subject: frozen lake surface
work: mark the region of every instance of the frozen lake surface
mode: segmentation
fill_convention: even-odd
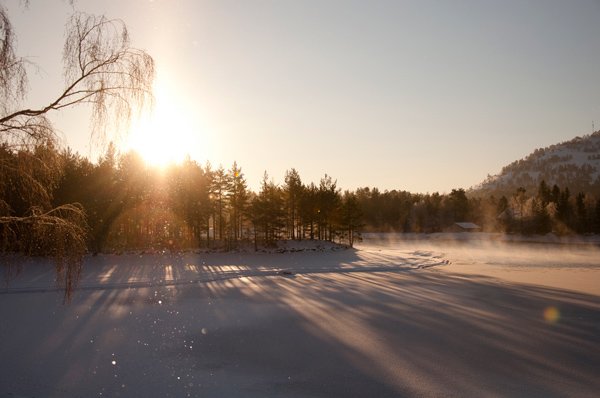
[[[52,265],[38,259],[26,264],[21,274],[0,292],[0,397],[366,397],[446,397],[561,397],[566,396],[595,397],[600,389],[600,297],[585,290],[540,283],[539,274],[559,272],[597,274],[594,245],[567,248],[533,244],[441,242],[435,237],[369,237],[355,250],[335,250],[323,246],[313,251],[277,253],[184,253],[103,255],[86,259],[82,280],[71,304],[63,305],[61,292],[54,287]],[[508,273],[538,275],[535,283],[507,278]],[[490,269],[500,272],[500,278],[486,274]]]
[[[435,270],[477,275],[485,275],[510,281],[555,287],[593,294],[600,296],[600,237],[596,236],[578,238],[574,237],[560,239],[554,236],[540,236],[524,237],[496,234],[449,234],[445,233],[435,234],[365,234],[363,242],[357,247],[367,250],[374,250],[406,252],[418,250],[448,260],[448,264]]]

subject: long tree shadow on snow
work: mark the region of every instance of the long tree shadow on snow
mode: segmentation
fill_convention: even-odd
[[[328,257],[303,255],[296,257],[301,270],[288,261],[285,269],[295,270],[295,274],[279,274],[282,256],[258,256],[241,260],[231,256],[216,256],[195,264],[184,257],[161,258],[129,268],[117,262],[95,264],[101,272],[90,273],[89,288],[78,291],[71,306],[60,306],[60,294],[45,291],[0,295],[0,314],[3,320],[0,385],[32,395],[47,396],[151,393],[147,396],[234,396],[447,396],[593,396],[600,386],[596,376],[600,367],[600,298],[561,290],[498,282],[490,278],[454,275],[397,267],[384,256],[365,267],[360,252],[346,251]],[[202,274],[208,278],[177,284],[164,283]],[[136,286],[130,282],[153,276],[154,285]]]
[[[256,303],[249,308],[263,308],[241,322],[208,334],[195,336],[203,345],[196,358],[206,370],[233,369],[237,372],[269,376],[263,381],[265,390],[304,394],[308,396],[412,396],[416,395],[453,396],[593,396],[600,386],[595,375],[600,368],[600,300],[596,297],[552,289],[498,283],[488,278],[468,278],[430,273],[348,273],[302,275],[291,278],[272,277],[258,280],[237,281],[220,293],[226,295],[229,288],[242,294],[241,300]],[[231,308],[231,313],[222,316],[235,319],[239,309]],[[265,311],[263,306],[272,306],[277,309]],[[560,314],[549,318],[547,313]]]

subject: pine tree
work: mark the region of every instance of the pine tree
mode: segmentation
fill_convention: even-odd
[[[247,184],[241,169],[237,164],[235,161],[229,172],[229,186],[228,199],[231,209],[231,221],[233,232],[233,238],[236,242],[242,235],[243,220],[245,216],[246,206],[248,197],[247,190]]]
[[[212,169],[211,162],[207,161],[204,168],[204,176],[207,192],[207,201],[204,205],[203,211],[207,214],[206,225],[205,225],[208,243],[208,247],[211,248],[211,228],[212,230],[212,240],[216,240],[216,219],[215,182],[215,173]],[[210,225],[212,220],[212,226]]]
[[[539,184],[537,197],[541,201],[541,205],[545,207],[548,203],[552,201],[552,193],[550,189],[546,183],[544,179]]]
[[[447,224],[452,224],[455,222],[462,222],[467,221],[468,217],[469,207],[469,202],[466,196],[465,190],[461,188],[462,189],[452,189],[445,202],[450,219],[450,223]]]
[[[221,165],[213,174],[213,185],[211,190],[213,195],[216,209],[216,216],[218,236],[218,241],[223,241],[225,229],[225,219],[227,207],[227,194],[230,183],[229,176]]]
[[[299,216],[300,198],[302,194],[302,188],[303,190],[301,179],[299,173],[293,168],[290,170],[286,171],[285,178],[284,194],[286,207],[287,219],[286,225],[289,238],[294,239],[301,236],[298,230],[299,226]]]
[[[572,212],[570,202],[570,192],[567,186],[562,192],[558,191],[559,193],[557,202],[557,218],[565,224],[569,224],[571,215]]]
[[[538,197],[532,199],[533,228],[533,232],[541,234],[548,234],[551,230],[551,220],[546,207],[543,200]]]
[[[256,248],[259,232],[263,232],[264,241],[266,245],[272,244],[278,237],[279,232],[285,225],[285,213],[283,197],[281,189],[270,180],[266,171],[265,171],[260,191],[253,201],[251,208],[251,218],[254,226],[255,246]]]
[[[170,195],[173,209],[174,212],[180,216],[191,229],[194,237],[200,246],[202,246],[202,235],[203,229],[209,215],[206,204],[208,201],[208,189],[203,168],[188,157],[181,165],[174,170],[173,177],[170,182],[172,186]]]
[[[588,214],[585,201],[585,195],[581,192],[576,195],[575,206],[576,228],[577,233],[585,233],[589,232],[588,226],[589,222],[588,221]]]
[[[358,228],[362,226],[362,212],[356,194],[346,191],[343,196],[339,212],[340,225],[347,238],[349,247],[353,247],[355,239],[359,235]]]
[[[340,196],[339,191],[337,188],[337,181],[335,181],[329,176],[326,174],[320,181],[317,198],[318,204],[317,215],[318,235],[320,240],[332,240],[333,220],[336,211],[340,201]]]
[[[302,233],[302,237],[306,236],[307,229],[309,237],[312,241],[315,237],[315,231],[317,222],[318,210],[318,189],[312,181],[308,186],[304,186],[300,198],[299,214],[300,216],[303,230]]]

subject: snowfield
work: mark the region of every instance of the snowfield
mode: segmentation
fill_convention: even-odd
[[[425,268],[448,263],[440,255],[425,251],[415,250],[382,252],[378,249],[373,250],[365,249],[356,251],[326,242],[298,242],[290,247],[271,249],[256,253],[252,252],[229,253],[225,252],[187,252],[171,253],[167,251],[153,254],[137,253],[113,254],[87,257],[78,290],[98,290],[183,285],[203,283],[247,277],[262,277],[282,275],[345,272],[395,271]],[[49,260],[31,259],[24,261],[23,268],[17,278],[0,290],[0,294],[59,291],[54,282],[55,278],[54,268]]]
[[[600,285],[597,246],[593,243],[578,245],[475,241],[473,237],[387,235],[367,235],[357,249],[340,250],[335,246],[305,247],[280,253],[184,253],[103,255],[86,258],[81,284],[71,304],[62,306],[62,293],[54,287],[52,265],[39,259],[29,261],[15,280],[0,290],[0,397],[284,397],[521,396],[526,397],[595,396],[600,389],[600,294],[567,281],[566,275],[584,273],[591,284]],[[561,272],[563,286],[521,278]]]
[[[446,260],[447,266],[434,268],[435,270],[460,274],[494,277],[506,281],[564,289],[600,296],[600,236],[575,236],[559,237],[554,234],[526,236],[484,233],[388,234],[365,234],[362,247],[368,250],[379,249],[388,252],[395,250],[406,252],[420,250]]]

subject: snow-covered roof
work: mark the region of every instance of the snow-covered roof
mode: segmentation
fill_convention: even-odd
[[[457,225],[463,229],[481,229],[481,227],[473,223],[469,222],[456,222],[455,224]]]

